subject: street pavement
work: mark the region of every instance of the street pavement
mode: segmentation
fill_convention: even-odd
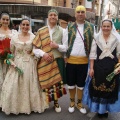
[[[114,114],[109,114],[109,115],[108,119],[98,119],[97,116],[90,118],[90,116],[81,114],[78,110],[77,108],[74,113],[70,114],[68,111],[69,103],[69,96],[68,96],[69,94],[66,95],[65,95],[59,100],[60,106],[61,104],[62,112],[60,113],[56,113],[54,110],[53,105],[53,101],[50,105],[50,108],[44,111],[46,112],[42,113],[35,113],[33,112],[29,115],[22,114],[16,115],[11,114],[9,115],[5,115],[0,109],[0,120],[120,120],[120,113]]]

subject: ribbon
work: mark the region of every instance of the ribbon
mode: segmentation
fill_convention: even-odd
[[[9,54],[8,52],[7,57],[4,61],[5,64],[6,62],[6,64],[14,66],[15,70],[18,71],[19,75],[23,74],[23,71],[19,68],[17,67],[15,63],[14,63],[12,59],[14,58],[14,55],[13,54]]]

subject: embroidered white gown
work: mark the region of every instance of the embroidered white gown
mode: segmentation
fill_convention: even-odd
[[[12,114],[17,114],[22,113],[29,114],[32,112],[30,111],[38,112],[40,113],[44,111],[45,108],[47,108],[46,103],[43,98],[44,96],[40,88],[40,86],[38,82],[36,64],[37,66],[37,63],[33,56],[29,53],[32,51],[32,43],[34,36],[33,34],[30,34],[30,40],[25,43],[20,41],[18,37],[18,35],[16,35],[12,38],[11,45],[11,50],[14,54],[14,61],[17,66],[21,69],[23,70],[23,75],[21,75],[19,76],[18,72],[11,66],[5,78],[5,80],[2,89],[2,111],[3,111],[7,114],[14,113]]]
[[[8,69],[8,65],[7,64],[3,64],[2,60],[1,62],[0,60],[0,108],[1,106],[1,95],[2,87],[6,74]],[[17,35],[17,31],[12,29],[11,32],[12,33],[7,35],[3,34],[0,33],[0,41],[2,41],[6,39],[7,38],[11,39],[11,37],[15,35],[16,33]]]

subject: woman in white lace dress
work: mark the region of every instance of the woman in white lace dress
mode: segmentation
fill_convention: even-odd
[[[10,30],[10,26],[9,28],[10,24],[10,17],[8,13],[4,12],[3,11],[0,15],[0,20],[1,24],[0,31],[0,108],[1,106],[1,92],[4,79],[8,69],[8,65],[4,64],[4,62],[2,58],[3,58],[3,55],[5,51],[8,52],[10,51],[8,50],[10,47],[10,41],[12,36],[18,32],[15,30]]]
[[[2,111],[3,111],[7,114],[14,113],[12,114],[17,114],[21,113],[30,114],[31,112],[32,111],[42,113],[40,112],[44,112],[45,107],[46,109],[45,102],[43,99],[42,91],[41,90],[38,81],[36,68],[37,62],[33,55],[31,53],[33,48],[32,47],[32,43],[34,36],[35,35],[30,32],[28,32],[30,28],[30,23],[28,19],[23,19],[20,25],[21,31],[18,35],[17,33],[13,38],[12,36],[11,45],[11,50],[15,57],[14,58],[14,62],[19,68],[23,70],[23,74],[21,75],[19,75],[17,71],[12,66],[9,70],[5,78],[5,79],[2,90]]]

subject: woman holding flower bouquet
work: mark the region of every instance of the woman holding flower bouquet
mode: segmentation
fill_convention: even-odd
[[[44,111],[45,107],[46,107],[42,96],[42,92],[39,85],[38,80],[36,68],[37,62],[35,58],[31,53],[33,48],[32,47],[32,42],[34,38],[34,33],[33,35],[30,31],[29,33],[30,27],[30,21],[27,19],[23,19],[21,22],[20,26],[21,32],[20,32],[13,37],[12,36],[11,45],[11,52],[13,53],[14,57],[14,62],[17,67],[22,70],[23,74],[20,74],[17,70],[16,72],[15,66],[11,66],[5,78],[5,80],[2,89],[2,111],[3,111],[7,114],[14,113],[12,114],[17,114],[21,113],[30,114],[32,111],[41,113],[42,112]]]
[[[92,112],[96,112],[99,118],[107,118],[108,116],[108,112],[120,112],[120,89],[120,85],[119,76],[120,70],[115,69],[118,68],[120,65],[120,35],[117,33],[111,20],[107,19],[106,19],[102,21],[102,24],[100,32],[95,36],[93,41],[92,44],[90,55],[90,67],[88,79],[87,78],[86,83],[84,91],[83,102],[88,105],[91,111]],[[118,70],[117,71],[117,72],[114,71]],[[117,63],[117,67],[116,65]]]
[[[6,59],[8,53],[10,53],[10,43],[11,37],[17,33],[17,31],[15,30],[11,30],[10,27],[10,17],[8,13],[6,12],[1,12],[0,17],[0,24],[1,22],[0,31],[0,108],[1,106],[1,94],[3,82],[5,78],[8,68],[8,65],[6,64],[4,64],[4,60]]]

